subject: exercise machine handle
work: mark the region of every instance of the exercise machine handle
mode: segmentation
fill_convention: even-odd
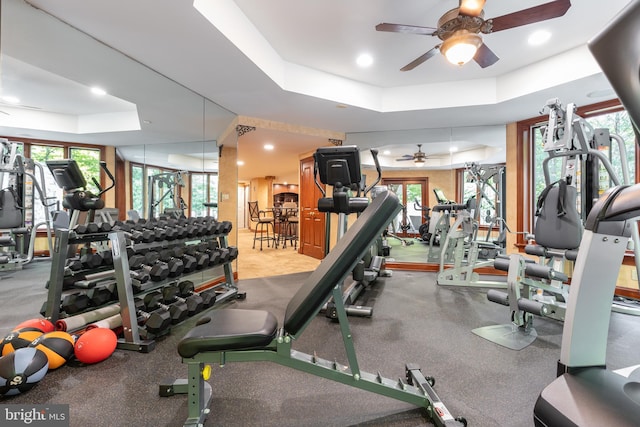
[[[365,189],[364,193],[365,195],[369,193],[373,187],[374,187],[381,181],[381,177],[382,173],[378,158],[378,150],[374,149],[370,149],[370,150],[374,163],[377,173],[377,177],[375,181],[369,186]]]
[[[115,179],[112,174],[109,170],[105,161],[100,161],[100,166],[109,178],[111,182],[111,183],[107,188],[103,189],[101,189],[100,185],[98,185],[95,179],[94,177],[94,182],[97,186],[99,190],[98,197],[115,186]]]

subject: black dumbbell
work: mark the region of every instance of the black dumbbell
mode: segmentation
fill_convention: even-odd
[[[187,306],[184,302],[178,301],[169,301],[171,304],[165,304],[166,300],[164,300],[163,296],[165,288],[163,288],[163,292],[155,291],[149,293],[144,296],[144,303],[147,309],[153,310],[158,308],[169,312],[172,324],[176,324],[182,322],[189,316],[189,311]]]
[[[111,280],[107,283],[98,285],[94,288],[89,289],[86,293],[87,297],[91,300],[91,305],[95,307],[103,305],[109,302],[117,299],[117,286],[115,281]]]
[[[75,258],[70,258],[65,261],[65,267],[69,269],[71,271],[77,271],[82,270],[83,266],[81,261],[79,257],[73,257]]]
[[[208,255],[209,259],[208,265],[213,266],[221,263],[220,257],[220,253],[217,249],[218,244],[213,241],[204,241],[196,245],[199,252],[204,253]]]
[[[185,252],[190,255],[196,258],[196,269],[202,269],[208,266],[210,258],[208,254],[198,251],[198,245],[187,245],[185,248]]]
[[[101,266],[103,262],[103,257],[102,253],[86,253],[80,256],[80,260],[84,268],[89,269],[93,269],[97,268]]]
[[[74,233],[82,235],[83,234],[93,234],[98,232],[99,228],[97,224],[92,222],[88,222],[90,223],[82,224],[77,224],[73,229]]]
[[[185,272],[189,272],[195,270],[195,265],[189,265],[188,268],[185,264],[185,260],[187,263],[194,264],[195,262],[195,258],[189,259],[183,259],[183,255],[181,251],[178,247],[170,248],[164,249],[157,254],[160,261],[165,262],[169,265],[171,270],[174,271],[168,277],[175,277]],[[173,269],[170,267],[174,267]]]
[[[238,253],[238,248],[235,246],[230,246],[227,248],[229,251],[229,257],[228,261],[232,261],[236,259],[237,259],[239,252]]]
[[[157,236],[162,236],[156,239],[158,240],[174,240],[178,237],[178,233],[175,227],[166,221],[156,221],[144,223],[145,228],[149,229],[154,230]]]
[[[113,265],[113,254],[111,250],[104,250],[97,253],[102,257],[102,265]]]
[[[160,309],[152,312],[147,312],[144,301],[140,299],[136,299],[135,302],[136,313],[138,317],[138,323],[142,325],[146,330],[148,332],[156,335],[163,332],[170,327],[172,320],[168,311]]]
[[[188,296],[185,298],[179,296],[179,288],[175,285],[165,286],[162,290],[163,300],[166,303],[178,302],[182,302],[187,308],[189,317],[201,312],[205,308],[203,299],[199,295],[195,294]]]
[[[87,294],[83,292],[76,292],[64,296],[61,303],[61,310],[68,314],[73,314],[81,312],[87,309],[90,305],[91,301]]]
[[[154,265],[159,263],[166,264],[169,270],[168,277],[174,277],[178,276],[183,273],[184,265],[181,259],[175,258],[170,258],[167,260],[160,260],[160,253],[152,251],[145,254],[145,263],[149,265]]]
[[[165,279],[169,276],[169,269],[166,263],[159,262],[152,265],[146,264],[146,260],[144,255],[137,254],[129,258],[129,265],[131,269],[140,269],[146,272],[149,276],[151,280],[156,282],[161,281]]]
[[[171,248],[173,253],[173,257],[181,259],[183,263],[184,268],[183,273],[187,274],[196,270],[197,268],[197,259],[194,257],[184,252],[184,246],[178,246]]]
[[[178,283],[179,295],[182,297],[188,297],[195,294],[195,287],[193,282],[189,280],[185,280]],[[208,289],[197,294],[203,299],[204,308],[209,308],[215,304],[217,295],[214,289]]]

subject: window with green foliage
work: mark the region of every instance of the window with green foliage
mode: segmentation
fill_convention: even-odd
[[[101,178],[100,158],[101,152],[97,149],[79,148],[73,147],[69,149],[69,158],[75,160],[83,174],[87,183],[87,189],[95,194],[96,194],[101,190],[94,184],[94,180],[100,184]]]
[[[191,175],[191,197],[190,216],[194,217],[211,215],[212,216],[217,216],[217,208],[213,207],[208,207],[203,204],[217,203],[218,175],[213,173],[199,174],[195,173]]]
[[[145,191],[144,166],[132,164],[131,169],[131,205],[133,210],[135,210],[141,217],[144,213]]]
[[[197,217],[200,216],[204,216],[207,209],[203,204],[207,202],[207,189],[206,174],[191,174],[191,216]]]

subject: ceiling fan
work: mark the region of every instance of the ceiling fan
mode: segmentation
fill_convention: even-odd
[[[421,149],[422,144],[417,144],[418,150],[418,151],[411,155],[412,154],[406,154],[401,157],[396,159],[396,161],[408,161],[413,160],[416,166],[423,166],[426,161],[427,157],[426,153],[422,152]]]
[[[376,26],[376,31],[394,32],[436,36],[443,41],[401,69],[401,71],[408,71],[423,63],[440,51],[453,64],[461,65],[473,59],[483,68],[490,66],[499,60],[498,56],[489,48],[484,43],[480,33],[487,34],[563,16],[571,6],[570,0],[557,0],[494,18],[485,20],[483,8],[486,0],[459,0],[459,7],[449,10],[438,20],[437,28],[387,23],[381,23]]]

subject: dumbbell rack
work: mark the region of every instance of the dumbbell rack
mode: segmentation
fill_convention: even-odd
[[[127,244],[124,232],[118,231],[81,235],[67,229],[57,229],[55,243],[53,248],[51,272],[49,281],[48,296],[45,306],[45,317],[54,323],[60,319],[60,304],[64,284],[65,262],[67,258],[69,245],[109,241],[113,257],[113,268],[117,286],[120,314],[122,318],[123,337],[118,340],[117,348],[138,351],[146,353],[152,351],[155,347],[155,341],[141,338],[138,324],[127,254]],[[244,299],[244,294],[240,294],[234,280],[231,264],[232,260],[222,264],[224,270],[225,282],[215,286],[225,289],[220,293],[216,292],[216,304],[234,298]],[[228,248],[228,239],[226,234],[211,236],[202,236],[203,239],[209,237],[217,240],[220,248]],[[149,283],[143,292],[151,291],[163,287],[166,283],[176,280],[174,279]]]

